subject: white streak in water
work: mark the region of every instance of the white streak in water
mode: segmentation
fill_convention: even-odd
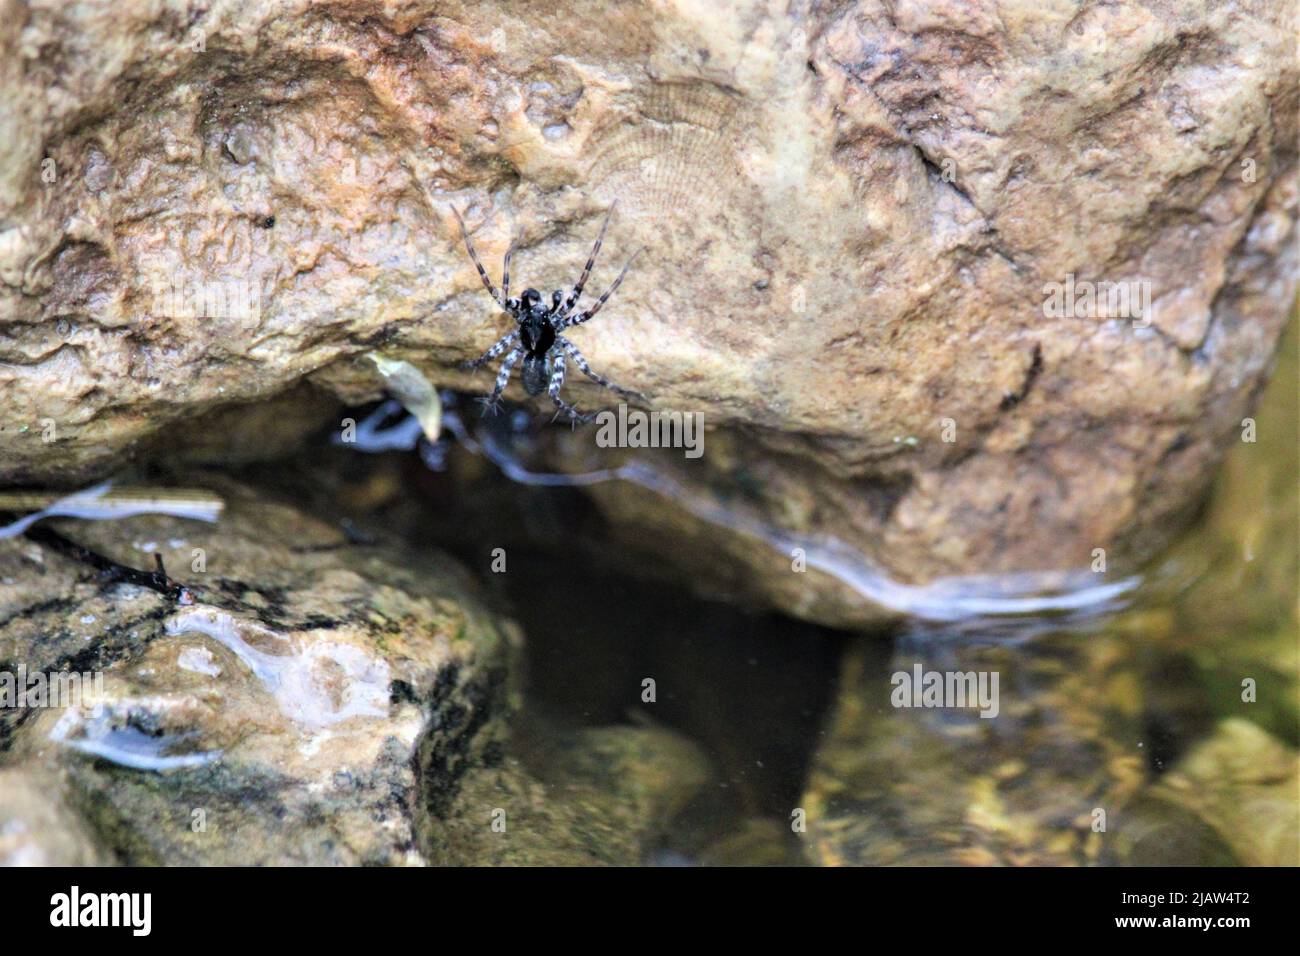
[[[936,622],[960,622],[983,618],[1114,611],[1141,583],[1140,576],[1097,582],[1095,574],[1082,570],[947,577],[918,586],[896,581],[859,551],[834,537],[804,535],[781,530],[749,514],[688,491],[678,480],[637,460],[615,468],[575,474],[529,472],[506,450],[490,435],[476,442],[455,413],[447,413],[443,421],[469,451],[484,454],[514,482],[544,486],[584,486],[621,479],[657,493],[703,521],[758,539],[788,557],[796,547],[803,550],[808,566],[828,574],[866,600],[898,614]]]
[[[140,698],[97,707],[88,717],[76,708],[68,708],[48,734],[51,740],[69,748],[133,769],[149,771],[160,771],[198,767],[218,759],[223,754],[220,750],[168,755],[166,749],[195,736],[193,732],[161,737],[154,737],[126,724],[125,719],[131,709],[137,707],[152,710],[166,708],[167,700]]]

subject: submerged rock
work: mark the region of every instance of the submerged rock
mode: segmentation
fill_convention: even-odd
[[[945,635],[933,633],[911,645],[905,641],[887,663],[865,642],[858,645],[846,661],[839,702],[816,758],[802,807],[807,813],[806,853],[822,865],[1078,865],[1099,862],[1117,815],[1146,779],[1140,724],[1142,688],[1133,681],[1131,652],[1122,638],[1087,635],[1079,640],[1020,646],[972,646],[945,642]],[[925,673],[981,672],[999,677],[989,717],[980,717],[980,707],[896,707],[897,674],[912,675],[919,664]]]
[[[1295,747],[1282,742],[1251,721],[1235,717],[1220,721],[1210,735],[1196,743],[1176,764],[1125,807],[1103,861],[1147,866],[1194,865],[1300,866],[1300,758]]]
[[[79,702],[5,710],[0,716],[0,805],[22,796],[9,768],[51,781],[52,797],[121,862],[228,864],[406,864],[422,862],[420,826],[435,828],[468,779],[498,761],[511,705],[510,654],[518,636],[484,607],[464,572],[439,553],[352,542],[335,528],[285,505],[263,501],[234,483],[204,477],[227,498],[227,512],[216,527],[161,517],[57,525],[66,538],[130,567],[147,566],[156,551],[191,594],[180,602],[147,587],[113,582],[49,542],[0,539],[0,671],[103,674],[82,683]],[[78,859],[57,834],[47,831],[30,839],[48,856],[66,863]],[[29,828],[62,827],[53,813],[23,816]]]
[[[462,207],[492,275],[515,238],[515,286],[559,287],[576,279],[606,207],[621,199],[590,289],[597,292],[636,246],[646,247],[615,301],[573,336],[598,371],[646,395],[652,408],[702,412],[717,438],[686,482],[705,497],[742,498],[766,525],[834,540],[892,581],[1086,566],[1095,547],[1142,556],[1162,544],[1197,498],[1264,376],[1295,285],[1297,83],[1294,6],[1272,2],[1246,9],[1200,0],[1157,12],[1141,6],[1047,8],[1030,0],[894,7],[864,0],[793,14],[747,3],[619,8],[609,24],[496,2],[452,12],[435,3],[303,5],[124,1],[110,8],[78,3],[28,9],[0,26],[7,108],[0,112],[0,483],[84,482],[216,408],[267,399],[307,378],[344,396],[377,389],[369,350],[418,363],[437,385],[468,386],[458,367],[506,330],[460,246],[450,206]],[[891,608],[877,596],[856,596],[825,577],[777,578],[767,547],[727,544],[760,599],[830,623],[867,623]],[[1134,297],[1113,313],[1081,295],[1086,283],[1109,283]],[[579,375],[568,388],[584,408],[609,398]],[[1052,301],[1066,284],[1082,291],[1074,309]]]
[[[776,820],[757,818],[747,818],[739,822],[734,831],[702,848],[699,853],[700,863],[712,866],[797,866],[805,863],[798,842],[791,828]]]
[[[532,770],[513,757],[468,781],[458,801],[454,816],[429,829],[428,859],[438,864],[515,865],[630,865],[647,862],[671,821],[710,778],[710,766],[698,747],[680,736],[662,729],[619,726],[566,732],[555,737],[530,759]]]

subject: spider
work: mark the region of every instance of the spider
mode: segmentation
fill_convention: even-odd
[[[640,250],[633,254],[611,286],[600,296],[593,306],[577,314],[572,314],[598,255],[613,209],[611,205],[581,276],[566,299],[561,289],[553,292],[549,308],[543,304],[541,294],[534,288],[527,288],[518,299],[509,298],[511,260],[514,249],[513,242],[504,255],[502,288],[499,294],[485,270],[473,246],[461,214],[453,207],[467,250],[487,291],[498,305],[512,316],[517,327],[499,340],[479,358],[467,363],[466,367],[475,369],[505,353],[490,397],[483,399],[485,413],[497,409],[501,395],[508,383],[513,366],[522,357],[521,377],[526,393],[535,397],[545,389],[557,407],[556,417],[565,412],[575,423],[592,421],[595,415],[584,415],[560,397],[566,374],[566,354],[580,371],[593,381],[623,397],[641,396],[637,393],[622,388],[592,370],[579,350],[562,332],[592,319],[620,285]]]

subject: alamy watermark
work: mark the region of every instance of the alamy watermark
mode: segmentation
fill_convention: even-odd
[[[105,693],[103,672],[61,672],[47,673],[39,671],[29,672],[24,664],[19,664],[16,672],[0,671],[0,708],[56,708],[81,707],[83,700],[100,701]]]
[[[999,672],[993,671],[925,671],[918,662],[911,671],[897,671],[890,677],[894,689],[889,697],[894,708],[940,708],[957,709],[978,708],[980,718],[995,718],[999,712]]]
[[[1067,273],[1064,282],[1048,282],[1043,287],[1043,315],[1048,318],[1089,318],[1130,320],[1136,328],[1147,328],[1152,322],[1151,281],[1144,279],[1117,281],[1077,281],[1074,273]]]
[[[596,436],[596,445],[602,448],[685,448],[685,458],[692,459],[702,457],[704,444],[703,414],[687,412],[646,412],[636,409],[629,410],[625,403],[620,403],[617,412],[606,410],[598,412],[595,419],[599,426]]]
[[[82,892],[78,885],[72,885],[68,893],[56,893],[50,897],[51,910],[49,921],[52,927],[122,927],[131,929],[133,936],[142,937],[150,935],[152,895],[147,892]]]

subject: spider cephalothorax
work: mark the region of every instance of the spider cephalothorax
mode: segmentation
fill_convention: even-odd
[[[549,307],[544,304],[540,292],[527,288],[518,300],[509,298],[509,271],[513,245],[506,252],[503,265],[502,290],[498,293],[479,260],[459,212],[453,208],[468,251],[489,294],[515,320],[516,329],[505,335],[486,352],[467,366],[475,369],[505,352],[492,393],[485,401],[488,409],[495,408],[508,382],[513,366],[522,358],[521,378],[527,394],[538,395],[545,389],[559,410],[580,421],[590,420],[559,397],[566,376],[566,355],[590,379],[622,396],[636,394],[618,386],[591,370],[580,351],[561,332],[593,318],[622,282],[635,256],[630,259],[612,285],[603,293],[592,307],[577,314],[572,314],[600,250],[612,210],[611,206],[582,274],[566,299],[562,290],[554,290]]]

